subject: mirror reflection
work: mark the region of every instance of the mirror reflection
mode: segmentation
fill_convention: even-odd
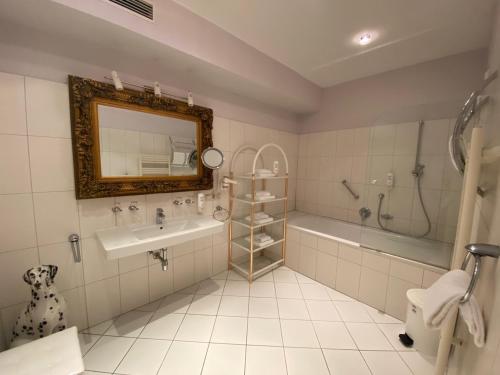
[[[154,111],[148,112],[98,103],[97,108],[98,126],[100,149],[101,177],[173,176],[194,176],[198,174],[199,166],[197,147],[198,124],[194,121],[187,120],[156,113]]]

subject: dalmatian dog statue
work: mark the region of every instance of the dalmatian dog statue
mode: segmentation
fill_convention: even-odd
[[[66,303],[63,297],[58,293],[56,288],[53,284],[58,267],[54,265],[44,265],[28,269],[23,276],[24,281],[31,286],[31,300],[27,305],[20,313],[13,328],[11,346],[12,347],[18,346],[33,340],[44,337],[56,332],[62,331],[67,327],[66,316]]]

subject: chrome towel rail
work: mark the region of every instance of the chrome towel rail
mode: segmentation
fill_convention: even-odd
[[[477,243],[465,245],[465,248],[468,252],[462,264],[461,269],[466,270],[468,264],[471,258],[474,257],[475,262],[473,271],[470,283],[468,288],[466,292],[462,298],[461,297],[460,303],[466,303],[471,297],[476,284],[479,278],[481,266],[481,259],[483,256],[487,256],[495,258],[499,258],[500,254],[500,246],[493,245],[489,244],[484,244]]]
[[[342,182],[342,183],[353,197],[354,199],[358,200],[360,196],[358,195],[360,194],[355,193],[352,188],[347,181],[347,180],[344,179]]]
[[[462,175],[464,174],[466,158],[466,152],[464,142],[462,137],[469,123],[473,117],[489,99],[488,96],[483,96],[481,95],[488,85],[497,78],[498,72],[494,70],[483,83],[482,87],[470,94],[463,105],[460,112],[457,117],[453,132],[449,140],[449,145],[448,145],[451,161],[456,170]]]

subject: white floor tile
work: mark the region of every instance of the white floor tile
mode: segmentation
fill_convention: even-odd
[[[296,277],[297,281],[301,284],[317,284],[317,281],[314,280],[306,276],[299,273],[296,273]]]
[[[155,312],[160,306],[163,301],[163,299],[159,299],[155,301],[139,307],[135,309],[136,311]]]
[[[185,341],[209,342],[215,321],[215,316],[197,315],[186,315],[175,337],[176,340]]]
[[[229,271],[224,271],[212,276],[210,279],[215,280],[226,280],[228,276]]]
[[[203,365],[208,347],[208,343],[183,342],[173,341],[169,350],[157,375],[200,375]]]
[[[327,286],[326,290],[329,296],[332,301],[354,301],[354,299],[350,297],[331,288],[328,288]]]
[[[218,374],[275,375],[328,374],[328,368],[334,375],[411,375],[426,375],[432,372],[433,361],[410,349],[404,348],[399,342],[398,334],[405,330],[402,322],[289,269],[281,267],[250,284],[235,272],[224,272],[181,291],[83,331],[79,337],[88,373],[154,374],[183,375]]]
[[[276,292],[276,296],[279,298],[288,298],[301,299],[303,298],[298,284],[284,283],[277,283],[275,284]]]
[[[335,307],[331,301],[309,300],[305,301],[311,320],[332,321],[342,321],[341,317]]]
[[[97,335],[93,335],[89,334],[79,333],[78,335],[82,356],[84,356],[93,346],[100,338],[101,336]]]
[[[263,275],[258,277],[258,278],[253,281],[255,282],[274,282],[274,280],[272,272],[270,272]]]
[[[322,353],[321,349],[292,348],[285,348],[285,354],[288,371],[288,375],[330,375]]]
[[[153,313],[149,312],[135,311],[131,311],[124,314],[113,320],[112,324],[109,328],[105,333],[105,335],[114,336],[137,337],[139,336],[143,329],[151,318]]]
[[[160,310],[165,313],[186,313],[193,299],[194,295],[190,295],[177,293],[173,293],[175,294],[168,295],[163,301],[160,306]]]
[[[221,302],[219,309],[218,315],[227,316],[235,316],[246,317],[248,316],[248,312],[249,298],[247,297],[223,296]]]
[[[273,276],[275,284],[276,283],[297,283],[297,279],[295,276],[295,272],[290,270],[284,270],[280,268],[273,271]]]
[[[310,321],[296,320],[281,320],[281,326],[283,338],[284,346],[287,347],[315,348],[320,348],[312,323]]]
[[[414,349],[406,347],[400,342],[399,338],[399,334],[405,332],[405,324],[376,324],[383,333],[394,348],[398,351],[414,351]]]
[[[424,356],[418,352],[414,351],[415,352],[408,352],[400,353],[400,355],[403,359],[403,360],[411,370],[414,375],[425,375],[432,374],[434,369],[435,361],[435,357]]]
[[[269,297],[273,298],[276,296],[275,292],[274,283],[270,282],[255,282],[251,284],[250,289],[250,296],[253,297]]]
[[[298,299],[278,299],[278,304],[279,314],[281,319],[294,319],[309,320],[309,314],[304,300]]]
[[[89,351],[84,358],[84,364],[86,370],[106,372],[114,372],[114,371],[126,354],[129,349],[132,345],[135,339],[122,337],[103,336]]]
[[[375,323],[401,324],[403,322],[401,321],[370,306],[365,306],[365,308],[368,313],[372,319]]]
[[[363,351],[361,352],[373,375],[412,375],[412,373],[408,367],[400,357],[397,352],[369,351]]]
[[[338,310],[343,321],[348,322],[372,322],[372,320],[362,304],[356,301],[350,302],[343,302],[335,301],[334,304],[337,309]]]
[[[280,321],[276,319],[248,318],[248,328],[247,345],[281,346],[283,345],[280,325]]]
[[[146,326],[140,335],[141,338],[162,339],[173,340],[183,320],[184,316],[183,314],[168,314],[164,315],[158,310],[153,316],[150,322]]]
[[[210,344],[203,369],[202,375],[243,375],[245,368],[245,346],[241,345],[215,344]]]
[[[248,346],[246,352],[246,368],[245,375],[287,375],[287,372],[284,354],[284,349],[280,347],[254,346]]]
[[[249,283],[246,281],[240,281],[228,280],[226,283],[223,293],[224,296],[231,296],[248,297],[249,295]]]
[[[326,361],[331,374],[338,375],[372,375],[359,351],[355,350],[323,350]]]
[[[169,348],[171,343],[170,341],[164,340],[138,339],[133,345],[119,366],[116,370],[117,373],[124,374],[156,375]]]
[[[237,317],[232,317],[218,316],[215,323],[211,339],[211,342],[217,343],[238,344],[246,344],[247,326],[247,318]]]
[[[221,296],[203,295],[196,295],[193,300],[188,310],[188,314],[211,315],[216,315],[220,304]]]
[[[327,292],[327,288],[320,284],[300,284],[300,288],[304,299],[313,300],[330,300],[330,296]]]
[[[250,297],[249,302],[249,317],[272,318],[278,318],[279,316],[278,311],[278,307],[277,303],[276,298],[254,298]]]
[[[246,279],[241,275],[237,272],[232,270],[227,273],[227,280],[242,281],[246,281]]]
[[[319,341],[322,348],[335,349],[357,349],[355,344],[343,322],[332,322],[314,321],[313,324],[315,330]]]
[[[82,333],[86,333],[99,335],[103,335],[106,330],[112,325],[113,321],[114,320],[107,320],[82,331]]]
[[[194,284],[177,291],[177,293],[184,294],[195,294],[197,291],[199,287],[199,284]]]
[[[387,339],[380,329],[373,323],[345,323],[359,350],[386,350],[390,351],[394,350],[392,346]]]
[[[208,279],[201,282],[197,291],[196,294],[201,295],[199,294],[208,295],[222,295],[226,281],[225,279],[219,280],[221,279]]]

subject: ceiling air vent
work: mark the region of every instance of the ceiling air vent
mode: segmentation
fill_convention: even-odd
[[[141,0],[109,0],[109,1],[127,9],[137,14],[147,18],[153,21],[153,5],[145,1]]]

